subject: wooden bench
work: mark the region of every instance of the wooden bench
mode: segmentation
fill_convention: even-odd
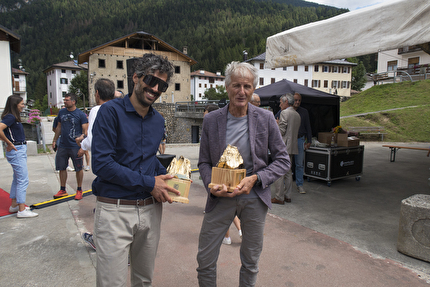
[[[388,145],[382,145],[382,147],[386,147],[390,148],[391,151],[390,156],[390,162],[394,162],[397,150],[402,149],[422,150],[429,151],[429,148],[413,147],[404,146]]]
[[[380,135],[382,141],[383,141],[383,137],[386,133],[385,132],[385,128],[381,126],[375,126],[373,127],[348,127],[347,130],[351,132],[355,132],[359,134],[360,135]]]

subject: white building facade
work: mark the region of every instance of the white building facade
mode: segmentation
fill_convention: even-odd
[[[20,36],[19,36],[8,29],[0,25],[0,88],[0,111],[3,111],[8,97],[13,94],[12,66],[11,61],[11,51],[18,53],[20,52]]]
[[[51,66],[43,71],[46,75],[47,79],[48,107],[55,107],[60,108],[63,104],[64,96],[68,93],[70,84],[72,79],[82,71],[88,70],[88,64],[82,64],[78,65],[76,61],[68,61],[61,63],[55,64]]]
[[[28,74],[27,72],[18,69],[12,68],[13,84],[13,93],[15,94],[19,94],[23,99],[26,103],[28,99],[27,95],[26,78]]]
[[[425,52],[417,46],[410,46],[397,49],[385,51],[378,52],[378,66],[377,68],[378,74],[387,72],[390,73],[397,70],[408,71],[413,73],[418,72],[413,69],[419,69],[423,66],[429,66],[430,62],[430,55]]]
[[[225,77],[221,75],[221,72],[214,73],[202,70],[198,70],[190,74],[191,78],[190,82],[191,86],[191,95],[193,95],[193,100],[198,101],[204,100],[204,94],[207,89],[214,88],[218,91],[218,86],[225,86],[224,79],[225,81]]]
[[[332,94],[336,94],[342,97],[350,97],[351,89],[351,79],[352,67],[357,65],[344,60],[338,60],[328,61],[312,65],[300,65],[271,69],[267,69],[265,66],[265,53],[263,53],[246,61],[255,66],[258,70],[259,77],[256,89],[264,86],[269,85],[284,79],[299,84]]]

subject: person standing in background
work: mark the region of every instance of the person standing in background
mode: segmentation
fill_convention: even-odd
[[[304,180],[303,178],[304,174],[304,155],[305,151],[309,148],[312,142],[312,132],[310,124],[309,113],[304,107],[300,107],[302,99],[301,95],[298,93],[294,93],[294,108],[299,114],[301,118],[301,122],[298,134],[298,154],[294,155],[296,165],[295,170],[296,185],[299,193],[305,194],[306,192],[303,186]]]
[[[54,199],[63,197],[69,195],[66,191],[67,173],[68,160],[71,158],[73,163],[76,174],[77,188],[75,200],[79,200],[82,199],[83,164],[83,158],[78,156],[79,147],[76,143],[76,138],[82,134],[87,134],[88,122],[87,116],[80,110],[76,107],[77,97],[74,93],[70,93],[65,95],[64,101],[65,109],[61,109],[58,114],[58,123],[52,145],[55,150],[56,146],[56,142],[61,133],[60,146],[58,147],[55,161],[56,165],[56,170],[59,170],[60,180],[60,189],[58,193],[54,195]]]
[[[9,210],[10,213],[17,213],[17,218],[29,218],[38,216],[38,214],[25,207],[26,192],[29,182],[27,164],[27,146],[23,127],[21,123],[21,119],[20,114],[23,110],[25,106],[23,99],[18,95],[12,95],[8,97],[2,116],[1,114],[0,133],[0,139],[6,143],[6,155],[7,161],[11,164],[13,171],[13,179],[10,191],[10,197],[12,200]]]

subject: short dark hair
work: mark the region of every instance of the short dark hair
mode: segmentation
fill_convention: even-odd
[[[113,82],[109,79],[103,78],[99,78],[96,82],[94,86],[95,91],[98,91],[101,100],[106,101],[111,100],[114,98],[115,90],[115,86]]]
[[[75,106],[77,103],[77,95],[73,93],[68,93],[64,96],[65,97],[63,98],[70,97],[70,100],[75,102]]]

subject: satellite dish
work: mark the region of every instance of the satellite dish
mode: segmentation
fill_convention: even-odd
[[[74,57],[73,52],[71,52],[69,56],[72,60]]]

